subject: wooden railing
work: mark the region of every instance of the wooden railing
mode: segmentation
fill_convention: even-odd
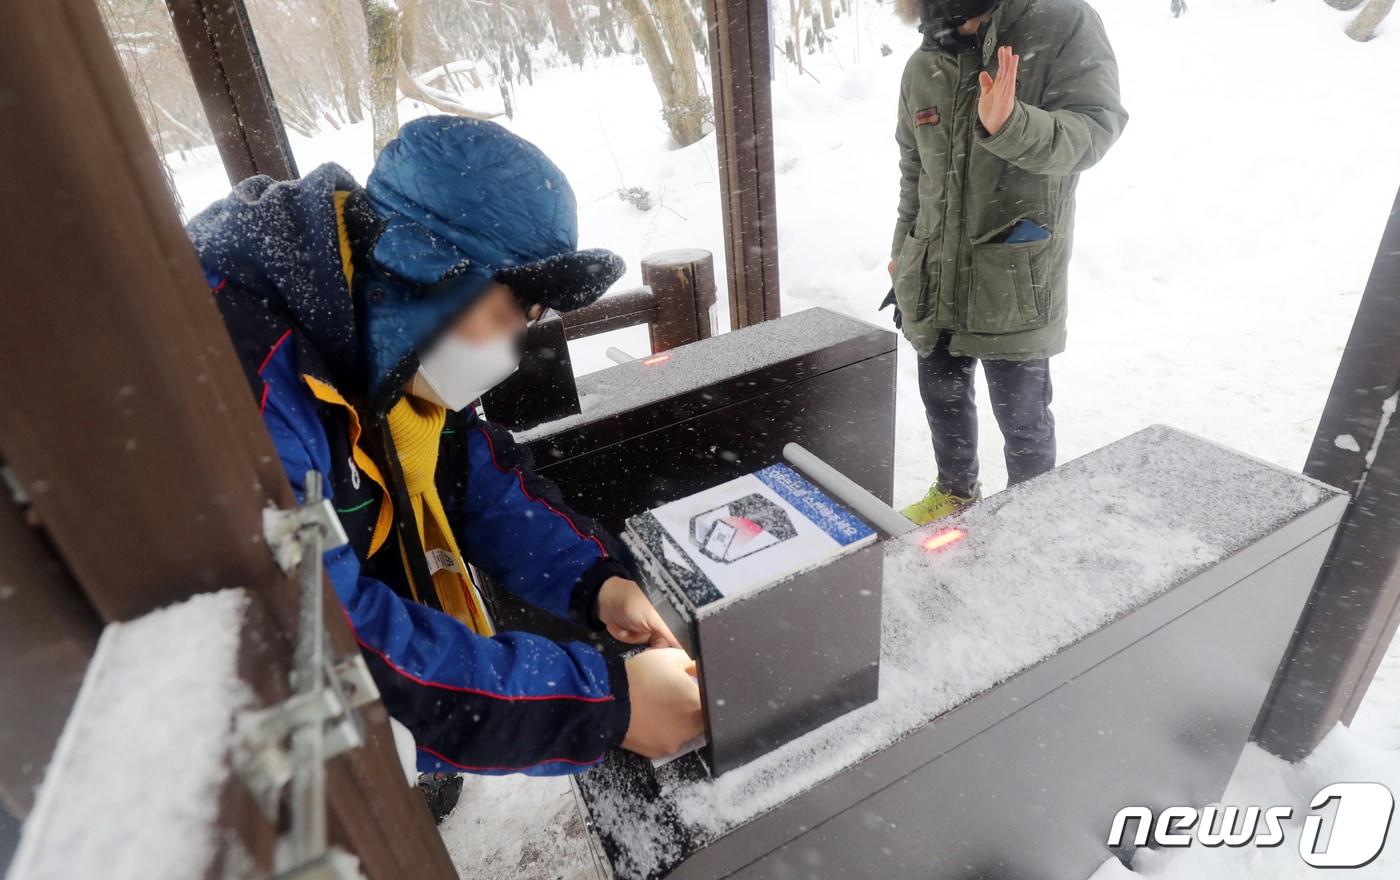
[[[652,352],[662,351],[713,336],[713,308],[717,302],[712,253],[699,249],[686,249],[661,252],[642,259],[642,273],[645,286],[610,294],[592,305],[561,316],[567,338],[576,339],[640,324],[649,325]]]

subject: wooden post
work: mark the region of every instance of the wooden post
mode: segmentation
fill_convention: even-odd
[[[7,498],[0,498],[0,629],[0,711],[6,720],[0,726],[0,807],[20,818],[27,816],[56,741],[76,695],[100,631],[101,621],[39,532],[25,523],[22,511]]]
[[[234,184],[259,173],[281,180],[298,178],[296,165],[254,37],[243,0],[165,0],[230,182]]]
[[[649,256],[642,261],[643,281],[653,290],[658,315],[650,325],[650,340],[654,353],[713,336],[712,308],[716,303],[713,257],[707,250],[684,249],[663,252]]]
[[[1307,756],[1338,722],[1350,723],[1400,622],[1400,419],[1395,410],[1400,388],[1400,247],[1400,198],[1398,194],[1303,472],[1353,494],[1353,500],[1343,520],[1254,732],[1260,745],[1279,756],[1295,761]]]
[[[561,315],[568,338],[576,339],[624,328],[655,322],[657,315],[656,294],[649,288],[643,287],[612,293],[589,306]]]
[[[771,45],[767,0],[707,0],[714,102],[725,239],[726,265],[732,328],[740,328],[780,315],[771,88]]]
[[[0,330],[0,448],[66,567],[103,620],[124,620],[199,592],[233,586],[245,586],[266,618],[256,643],[259,695],[267,700],[286,688],[295,616],[295,587],[276,566],[261,538],[261,513],[266,504],[290,505],[294,499],[163,180],[157,160],[95,6],[86,0],[57,0],[50,3],[0,3],[0,129],[11,134],[0,142],[0,200],[27,209],[0,212],[0,248],[13,256],[5,284],[7,317]],[[335,759],[328,768],[331,839],[358,856],[369,878],[448,878],[456,875],[420,798],[405,782],[381,705],[365,712],[367,745]],[[252,811],[223,814],[244,840],[261,840],[264,851],[247,854],[257,864],[269,862],[271,834],[239,825]],[[342,615],[331,613],[326,619],[336,651],[347,654],[357,648]]]

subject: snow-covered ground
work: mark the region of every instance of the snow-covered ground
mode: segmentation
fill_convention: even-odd
[[[1301,466],[1350,327],[1400,175],[1400,20],[1369,45],[1351,42],[1341,32],[1347,18],[1317,0],[1194,0],[1186,17],[1171,19],[1168,0],[1095,0],[1117,49],[1131,122],[1120,144],[1081,182],[1068,352],[1052,363],[1062,460],[1075,457],[1150,423],[1164,421],[1292,468]],[[778,57],[774,104],[782,299],[786,311],[821,305],[885,324],[876,307],[890,285],[885,271],[897,189],[893,127],[899,75],[919,36],[893,19],[889,3],[855,0],[827,53],[808,59],[805,75]],[[640,256],[671,247],[706,247],[723,263],[715,138],[672,150],[647,69],[627,57],[537,72],[534,86],[519,86],[511,128],[536,142],[564,168],[579,194],[583,243],[614,248],[633,265],[627,284],[637,283]],[[1227,803],[1299,803],[1327,782],[1362,779],[1385,782],[1400,793],[1400,660],[1394,648],[1355,726],[1334,733],[1312,759],[1291,767],[1250,748],[1238,769]],[[1303,868],[1295,855],[1196,849],[1181,853],[1147,853],[1137,861],[1142,875],[1164,878],[1286,877]],[[908,347],[900,362],[896,503],[920,496],[935,474]],[[363,179],[372,161],[367,124],[292,140],[302,170],[336,160]],[[172,166],[188,214],[227,192],[227,182],[210,148]],[[573,355],[584,370],[605,367],[604,345],[644,352],[646,332],[634,329],[580,344]],[[997,430],[984,406],[981,450],[985,488],[995,491],[1005,481]],[[622,187],[647,188],[655,205],[643,212],[616,196]],[[1392,841],[1389,867],[1356,872],[1396,877],[1400,846]],[[488,91],[469,97],[473,106],[492,107],[500,100]],[[1124,869],[1107,865],[1098,880],[1123,876]],[[404,101],[405,119],[426,110]]]

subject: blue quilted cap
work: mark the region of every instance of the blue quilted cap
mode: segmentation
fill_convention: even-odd
[[[371,256],[380,267],[397,277],[421,285],[434,285],[446,278],[480,279],[482,289],[492,277],[508,285],[528,304],[542,304],[564,312],[596,301],[626,271],[622,259],[607,250],[577,250],[577,201],[563,172],[532,144],[493,122],[446,116],[430,116],[404,124],[398,137],[384,148],[365,186],[373,211],[387,224],[375,243]]]

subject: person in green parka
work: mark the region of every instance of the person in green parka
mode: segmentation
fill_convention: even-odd
[[[904,510],[907,517],[921,524],[954,512],[980,498],[973,374],[981,360],[995,416],[1003,434],[1009,482],[1013,484],[1052,469],[1056,456],[1049,359],[1066,345],[1067,285],[1078,175],[1101,160],[1129,119],[1120,102],[1116,60],[1101,20],[1085,0],[898,0],[900,14],[918,24],[925,40],[906,65],[901,86],[896,137],[900,152],[900,196],[890,264],[896,320],[919,357],[919,384],[933,438],[938,478],[924,499]]]

